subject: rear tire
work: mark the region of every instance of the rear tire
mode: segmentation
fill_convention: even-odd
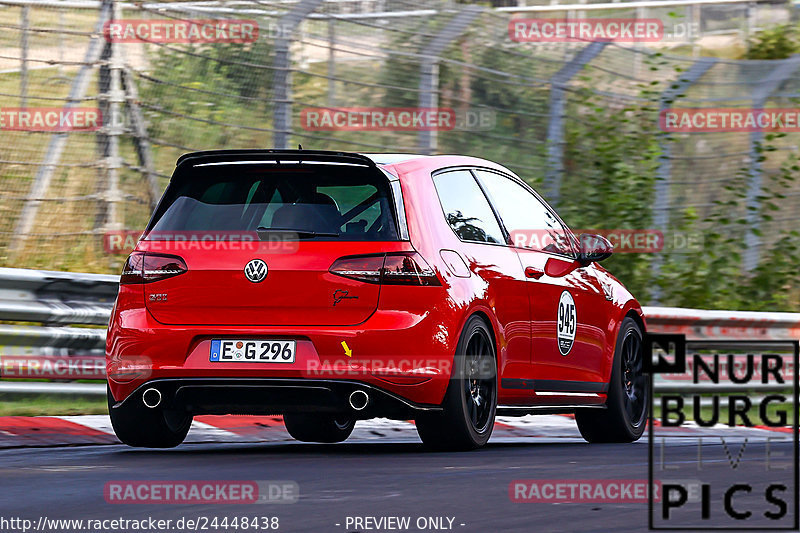
[[[576,411],[575,418],[581,434],[589,443],[620,443],[633,442],[639,439],[643,433],[647,423],[649,388],[649,382],[643,371],[643,335],[640,327],[632,318],[626,317],[621,324],[615,351],[605,410],[599,409],[582,409]]]
[[[331,415],[325,415],[298,413],[288,413],[283,416],[285,426],[289,434],[298,441],[324,443],[337,443],[346,440],[353,431],[355,423],[354,419],[343,418],[339,419]]]
[[[491,436],[494,424],[497,402],[497,371],[495,346],[488,327],[483,319],[474,315],[467,323],[459,340],[454,358],[454,367],[450,382],[442,406],[444,412],[422,415],[416,419],[416,427],[419,435],[426,447],[437,450],[455,451],[476,449],[485,445]]]
[[[109,389],[107,389],[108,408],[112,426],[118,439],[124,444],[134,447],[161,448],[174,448],[183,442],[190,428],[193,417],[188,414],[176,411],[148,408],[134,398],[130,398],[120,406],[114,407],[116,403]]]

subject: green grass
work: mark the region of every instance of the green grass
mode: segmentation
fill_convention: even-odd
[[[30,31],[28,35],[29,44],[32,48],[39,46],[59,46],[62,41],[65,48],[81,46],[85,47],[89,39],[89,35],[80,35],[65,33],[60,40],[56,33],[61,27],[70,32],[92,32],[100,14],[95,10],[63,10],[63,20],[59,22],[59,11],[50,8],[42,9],[33,8],[29,10],[28,20]],[[18,27],[21,23],[22,10],[18,8],[8,8],[0,12],[0,24],[7,25],[0,34],[0,46],[12,47],[20,45],[21,31]],[[33,31],[35,30],[50,30],[48,31]]]
[[[101,236],[88,234],[95,228],[99,202],[85,196],[96,192],[98,173],[97,169],[81,166],[97,160],[95,133],[74,133],[70,135],[60,161],[63,166],[57,168],[46,196],[55,200],[42,203],[33,230],[34,234],[21,249],[11,253],[7,248],[26,195],[38,166],[29,162],[41,162],[51,137],[50,133],[4,131],[0,137],[1,159],[5,161],[0,172],[0,260],[2,266],[111,273],[117,273],[125,256],[107,255],[103,250]],[[51,83],[56,69],[33,70],[29,74],[29,107],[60,107],[65,103],[60,100],[43,100],[32,97],[66,98],[70,88],[70,83]],[[127,201],[120,206],[120,215],[125,212],[123,220],[132,227],[143,227],[150,209],[144,203]],[[120,173],[120,188],[130,197],[145,198],[142,176],[132,171],[124,169]],[[19,73],[0,75],[0,95],[19,94]],[[120,150],[126,161],[136,162],[132,144],[128,138],[121,143]],[[6,96],[10,106],[20,106],[19,99]],[[93,73],[88,94],[96,87],[96,73]],[[65,73],[71,77],[77,73],[77,68],[68,68]],[[96,101],[83,102],[80,107],[95,107]],[[57,199],[64,197],[82,199],[66,202]]]
[[[9,394],[0,394],[0,416],[47,416],[74,415],[107,414],[108,410],[105,397],[95,396],[65,395],[40,395],[36,396]]]

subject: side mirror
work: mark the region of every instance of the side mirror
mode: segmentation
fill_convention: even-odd
[[[545,264],[544,273],[549,277],[555,278],[564,277],[583,265],[577,260],[567,260],[554,257],[550,257]]]
[[[613,246],[608,239],[600,235],[584,233],[579,236],[579,245],[578,262],[585,266],[593,262],[599,262],[611,256],[613,252]]]

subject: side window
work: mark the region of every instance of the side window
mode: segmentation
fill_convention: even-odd
[[[453,171],[439,174],[433,177],[434,183],[442,205],[446,219],[460,239],[466,241],[494,243],[504,244],[505,240],[496,218],[486,198],[471,173],[467,171]]]
[[[540,200],[524,187],[511,179],[493,172],[475,170],[477,175],[486,189],[499,215],[515,246],[574,256],[570,233]]]

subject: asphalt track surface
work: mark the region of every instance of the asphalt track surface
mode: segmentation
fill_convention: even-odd
[[[484,449],[466,453],[434,453],[425,451],[417,441],[387,439],[374,442],[358,441],[332,445],[317,445],[292,442],[187,444],[168,451],[137,450],[118,445],[12,449],[0,450],[0,517],[23,517],[37,521],[39,517],[88,519],[147,518],[168,519],[235,516],[278,516],[280,531],[307,532],[385,531],[389,529],[345,528],[347,516],[411,516],[411,531],[419,531],[413,523],[419,517],[454,517],[452,530],[465,532],[612,531],[642,531],[648,529],[647,503],[513,503],[508,495],[510,482],[520,479],[648,479],[648,447],[646,439],[634,444],[587,444],[574,439],[521,439],[511,442],[492,442]],[[105,483],[112,480],[294,480],[301,488],[298,503],[276,505],[123,505],[106,503],[103,494]],[[716,487],[740,480],[744,474],[754,487],[781,478],[791,486],[791,470],[768,470],[765,459],[765,442],[750,443],[742,453],[737,468],[731,468],[744,442],[722,444],[720,439],[706,438],[702,447],[703,471],[680,470],[674,478],[712,480]],[[696,468],[697,457],[696,439],[671,439],[663,450],[665,467]],[[793,448],[791,441],[771,443],[771,455],[791,464]],[[763,496],[737,499],[737,505],[762,512]],[[716,500],[712,505],[715,516],[721,504]]]

